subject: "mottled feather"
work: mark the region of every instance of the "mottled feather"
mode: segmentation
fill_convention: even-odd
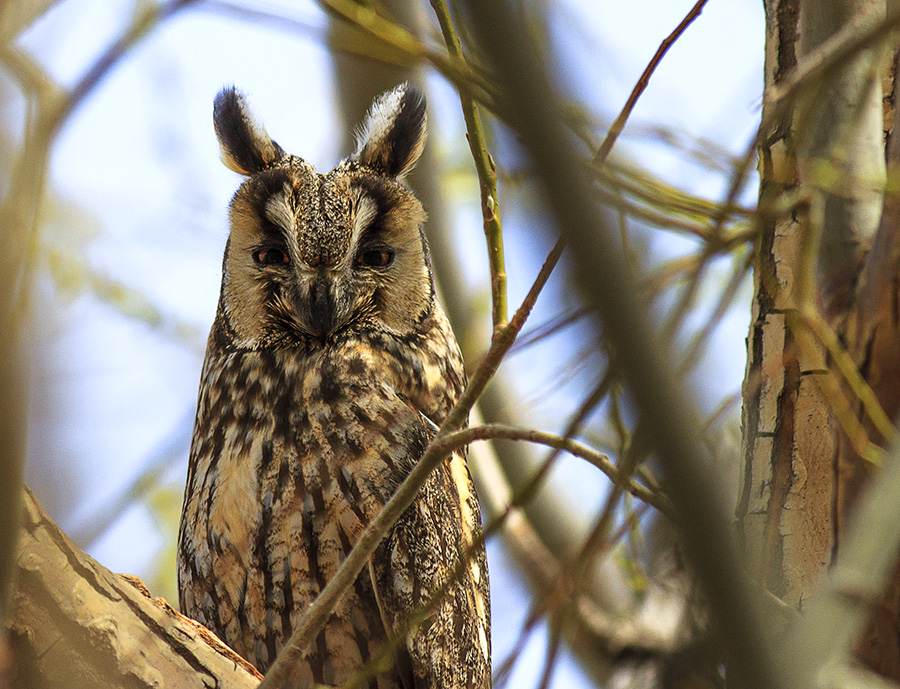
[[[298,157],[286,155],[255,120],[238,91],[229,88],[216,100],[215,123],[226,162],[247,177],[232,202],[220,300],[204,363],[179,538],[179,586],[181,607],[263,671],[272,663],[305,610],[335,572],[364,529],[412,469],[466,383],[456,339],[435,296],[420,203],[400,179],[417,162],[425,137],[424,97],[406,84],[377,100],[363,128],[358,153],[324,176]],[[453,454],[433,473],[415,501],[386,537],[299,666],[290,686],[341,685],[362,670],[393,636],[409,628],[387,668],[371,677],[367,686],[382,689],[469,688],[490,686],[490,611],[487,566],[483,548],[450,580],[460,558],[481,535],[478,503],[463,454]],[[441,590],[447,590],[422,620],[412,617]]]

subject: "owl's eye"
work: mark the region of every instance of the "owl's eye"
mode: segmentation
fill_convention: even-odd
[[[389,249],[371,249],[360,252],[355,259],[358,266],[377,267],[387,267],[394,261],[394,252]]]
[[[286,265],[290,263],[290,258],[286,251],[273,247],[267,247],[255,250],[252,255],[255,262],[261,265]]]

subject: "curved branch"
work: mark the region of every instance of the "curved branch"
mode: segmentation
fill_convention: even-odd
[[[575,440],[552,433],[497,424],[488,424],[457,431],[447,436],[447,441],[463,446],[473,442],[482,440],[503,439],[515,441],[525,441],[563,450],[590,463],[601,471],[615,484],[620,484],[635,497],[652,506],[668,516],[674,517],[674,510],[668,499],[662,494],[635,481],[628,472],[623,472],[605,455]]]

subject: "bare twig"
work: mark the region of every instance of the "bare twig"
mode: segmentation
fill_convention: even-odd
[[[633,480],[628,472],[624,472],[619,468],[605,455],[569,437],[541,431],[494,424],[464,429],[453,434],[454,438],[465,444],[482,440],[500,439],[531,442],[562,450],[587,461],[601,471],[615,484],[621,484],[623,488],[639,499],[654,507],[670,517],[674,516],[672,506],[664,495]],[[522,502],[520,497],[516,502]]]
[[[633,110],[638,99],[648,85],[650,78],[672,45],[677,41],[687,28],[700,14],[707,0],[699,0],[672,33],[663,40],[650,62],[645,69],[632,91],[624,107],[610,127],[593,160],[594,166],[602,166],[622,131],[628,118]]]

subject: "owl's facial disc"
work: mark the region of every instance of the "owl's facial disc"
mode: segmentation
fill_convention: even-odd
[[[241,348],[284,347],[314,339],[323,344],[345,333],[380,332],[404,337],[415,331],[433,306],[434,296],[429,255],[423,232],[424,209],[402,180],[420,157],[425,139],[425,101],[420,92],[403,85],[376,101],[361,130],[357,152],[325,175],[301,159],[285,153],[250,114],[243,97],[233,89],[224,91],[217,100],[215,121],[225,163],[248,178],[235,195],[230,208],[231,230],[223,271],[221,312],[234,343]]]

